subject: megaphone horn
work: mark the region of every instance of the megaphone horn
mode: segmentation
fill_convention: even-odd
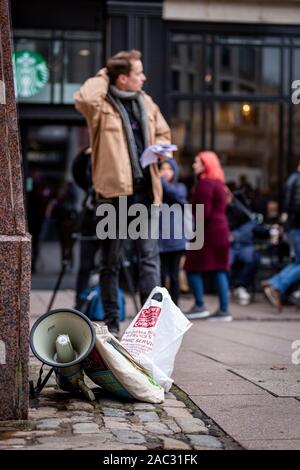
[[[52,372],[55,370],[58,385],[64,390],[71,391],[77,388],[81,389],[89,399],[95,399],[92,393],[83,382],[83,376],[80,364],[91,352],[95,344],[95,330],[90,320],[82,313],[74,309],[56,309],[48,312],[40,317],[33,326],[30,333],[30,346],[33,353],[42,363],[53,367],[42,383],[41,378],[43,365],[42,367],[37,385],[34,389],[32,382],[30,388],[32,397],[36,397],[41,391],[49,379]]]

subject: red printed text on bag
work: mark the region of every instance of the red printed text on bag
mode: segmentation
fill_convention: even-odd
[[[134,325],[134,327],[141,328],[153,328],[156,324],[158,320],[159,316],[161,312],[161,308],[152,306],[150,307],[142,310],[136,321]]]

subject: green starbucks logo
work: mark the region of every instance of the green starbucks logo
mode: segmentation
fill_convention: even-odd
[[[24,50],[22,51],[18,51],[13,54],[14,73],[15,81],[15,87],[17,95],[23,98],[28,98],[37,95],[44,87],[48,81],[49,77],[49,70],[46,62],[40,54],[30,51]]]

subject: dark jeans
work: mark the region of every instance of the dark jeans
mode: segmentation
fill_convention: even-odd
[[[120,256],[120,249],[121,241],[117,239],[107,239],[103,240],[89,241],[81,241],[80,269],[77,281],[77,295],[87,287],[88,275],[93,266],[94,258],[97,249],[101,248],[101,258],[100,279],[103,305],[105,313],[105,323],[114,322],[118,317],[118,306],[117,297]],[[158,243],[158,239],[151,239],[149,235],[145,240],[140,238],[133,241],[135,250],[138,256],[139,272],[139,288],[142,305],[154,287],[158,286],[161,282],[160,271],[160,261]],[[137,197],[130,197],[128,200],[128,207],[135,202],[145,203]],[[118,222],[118,199],[114,199],[106,202],[111,202],[115,205],[117,212],[117,224]],[[128,221],[128,225],[130,222],[130,217]]]
[[[100,281],[102,301],[105,314],[104,322],[107,324],[114,322],[119,319],[118,294],[119,261],[120,249],[120,240],[107,239],[105,240],[82,240],[80,244],[80,267],[77,278],[76,287],[76,306],[80,309],[81,301],[79,297],[80,293],[87,288],[90,274],[94,267],[95,256],[98,250],[101,249]]]
[[[119,319],[118,292],[120,259],[120,240],[116,239],[108,239],[101,241],[102,256],[100,274],[100,279],[102,298],[103,306],[105,314],[104,320],[106,324],[113,323]]]
[[[230,262],[231,270],[234,269],[233,287],[242,287],[249,288],[249,287],[253,281],[259,262],[259,256],[254,246],[252,245],[246,246],[238,245],[234,246],[233,244],[230,249]]]
[[[76,286],[76,305],[79,309],[81,302],[79,296],[88,287],[90,274],[95,266],[95,257],[97,252],[100,248],[100,241],[96,240],[84,240],[84,239],[80,241],[80,251],[79,270],[77,275]]]
[[[178,304],[179,294],[180,294],[179,281],[179,271],[180,261],[184,251],[175,251],[171,252],[160,253],[161,265],[161,275],[162,285],[165,286],[166,278],[169,275],[170,283],[170,294],[173,301],[176,305]]]
[[[228,273],[225,271],[214,271],[216,288],[219,299],[219,307],[222,312],[228,312],[229,302],[229,290]],[[188,272],[187,275],[189,283],[194,295],[196,305],[200,307],[204,307],[204,289],[202,276],[201,272]]]
[[[139,288],[141,304],[143,305],[153,288],[161,285],[160,264],[160,258],[159,254],[158,241],[155,239],[138,239],[134,241],[136,250],[138,255],[139,271]]]
[[[101,258],[99,270],[100,274],[100,280],[101,294],[104,312],[104,320],[107,325],[114,324],[119,321],[118,293],[120,261],[120,239],[106,238],[105,239],[87,240],[81,240],[80,251],[80,267],[77,279],[76,288],[76,296],[77,305],[80,304],[79,294],[88,286],[89,276],[94,266],[96,252],[101,249]],[[108,199],[105,198],[97,201],[97,206],[101,204],[111,204],[115,206],[117,219],[115,224],[118,224],[118,198]],[[101,220],[99,217],[97,221],[95,218],[95,233],[90,233],[91,236],[96,235],[96,224]],[[86,228],[82,226],[82,231]]]
[[[151,202],[147,193],[143,189],[135,192],[133,196],[128,197],[128,208],[133,204],[139,203],[144,205],[147,207],[148,211],[147,217],[149,222],[144,225],[148,228],[148,235],[146,239],[142,238],[133,239],[134,249],[138,257],[139,273],[139,288],[141,304],[143,305],[154,287],[161,285],[160,261],[158,241],[157,239],[151,239],[150,232],[151,228],[150,217],[150,210]],[[129,216],[128,226],[132,220]]]
[[[287,266],[274,276],[269,279],[270,284],[282,294],[285,294],[292,285],[300,280],[300,229],[296,228],[289,231],[289,241],[294,253],[294,262],[288,264]]]

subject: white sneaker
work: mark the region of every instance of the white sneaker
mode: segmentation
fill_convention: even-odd
[[[235,289],[234,290],[234,296],[239,304],[239,305],[244,306],[249,305],[251,298],[250,294],[249,293],[246,288],[241,286]]]

